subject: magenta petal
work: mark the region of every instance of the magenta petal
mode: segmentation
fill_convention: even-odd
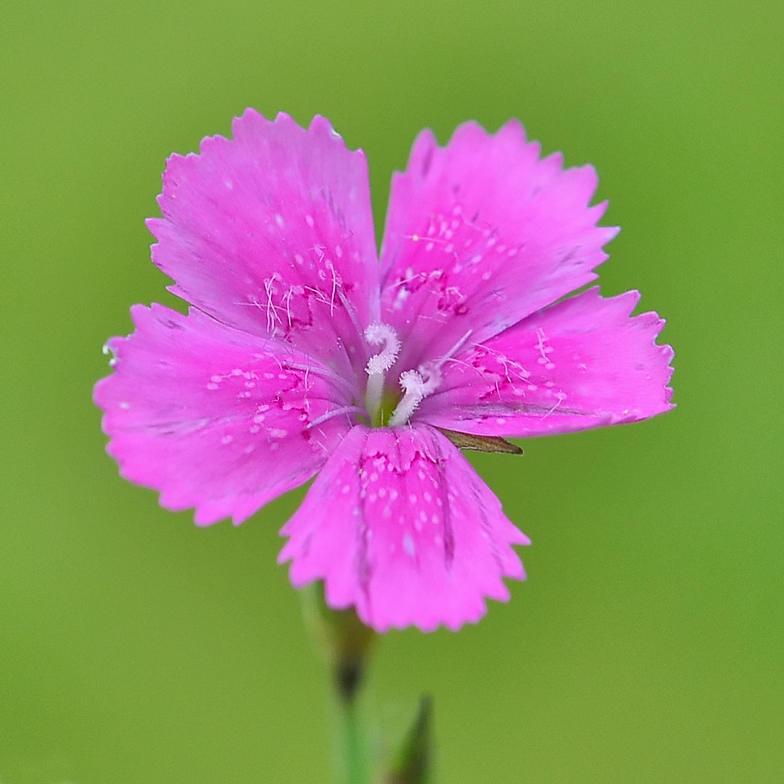
[[[383,287],[382,298],[383,319],[399,329],[407,348],[400,360],[405,367],[446,354],[470,331],[472,341],[483,341],[597,277],[592,270],[607,257],[601,248],[616,234],[616,229],[595,226],[607,205],[588,207],[598,181],[591,165],[564,170],[559,153],[540,160],[538,142],[527,143],[521,123],[512,120],[492,136],[474,122],[459,126],[446,148],[440,148],[430,130],[422,132],[414,144],[406,173],[394,175],[382,252]]]
[[[369,429],[358,425],[349,433],[314,482],[299,510],[280,532],[289,538],[278,559],[292,562],[290,576],[295,587],[324,579],[326,600],[336,610],[354,605],[363,621],[380,631],[414,625],[427,632],[442,624],[453,630],[468,622],[475,622],[486,612],[485,599],[507,600],[509,593],[501,577],[524,579],[522,564],[510,545],[530,542],[503,514],[500,502],[455,447],[436,430],[423,426]]]
[[[250,108],[233,122],[233,141],[217,135],[203,140],[200,153],[169,157],[159,202],[164,218],[148,220],[148,226],[159,242],[153,246],[153,261],[177,283],[170,290],[223,322],[255,334],[279,337],[336,367],[347,368],[345,349],[358,351],[360,365],[366,360],[357,327],[378,319],[378,275],[366,160],[362,151],[350,152],[326,119],[316,116],[307,131],[283,113],[272,123]]]
[[[137,330],[127,338],[113,338],[107,345],[115,353],[114,374],[96,384],[95,401],[104,411],[103,430],[112,438],[107,450],[119,462],[124,478],[161,491],[161,505],[174,510],[196,507],[196,523],[207,524],[231,515],[237,524],[273,498],[308,480],[324,463],[351,425],[344,415],[316,421],[347,404],[350,393],[329,380],[331,373],[292,348],[224,326],[194,309],[187,317],[157,304],[150,309],[139,305],[131,309]]]
[[[499,335],[460,354],[455,361],[445,364],[441,390],[423,402],[418,414],[421,419],[434,425],[480,435],[529,436],[563,432],[644,419],[670,409],[671,346],[655,344],[664,322],[653,312],[630,316],[640,297],[635,290],[607,300],[594,288],[537,313]]]

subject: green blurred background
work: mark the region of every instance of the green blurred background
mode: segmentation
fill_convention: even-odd
[[[0,88],[2,447],[0,454],[0,777],[2,784],[181,784],[330,781],[325,676],[303,630],[299,600],[276,561],[279,527],[301,499],[301,491],[272,504],[238,530],[227,523],[199,531],[188,514],[159,510],[155,494],[123,482],[104,448],[90,386],[108,370],[100,349],[107,336],[130,331],[129,305],[174,300],[163,291],[167,280],[150,263],[144,217],[154,215],[165,156],[196,149],[202,135],[229,132],[231,118],[250,104],[269,116],[283,109],[305,124],[315,112],[329,117],[351,147],[363,146],[369,158],[377,223],[381,227],[391,171],[403,167],[415,133],[430,125],[444,143],[458,122],[474,117],[491,130],[516,115],[547,151],[564,150],[568,164],[596,164],[610,209],[606,221],[624,227],[601,274],[605,294],[640,288],[644,306],[669,319],[664,338],[676,348],[676,412],[639,425],[527,442],[525,458],[483,455],[473,461],[535,544],[524,552],[530,578],[478,625],[454,634],[391,633],[384,639],[373,668],[370,697],[384,724],[397,725],[423,689],[436,695],[439,783],[784,782],[784,541],[782,433],[782,204],[784,116],[784,6],[779,2],[621,0],[478,3],[467,0],[384,3],[145,1],[126,3],[29,1],[4,5],[0,18]]]

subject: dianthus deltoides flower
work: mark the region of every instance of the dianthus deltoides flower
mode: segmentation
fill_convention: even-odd
[[[164,218],[151,220],[153,262],[175,281],[172,291],[193,305],[187,316],[160,305],[132,307],[135,333],[108,341],[114,373],[96,385],[95,400],[105,412],[103,426],[124,478],[160,490],[160,503],[173,511],[194,507],[196,523],[206,526],[230,515],[238,525],[264,504],[318,474],[299,510],[281,531],[289,539],[280,554],[296,587],[321,578],[331,608],[355,607],[363,621],[380,631],[414,624],[424,630],[478,620],[485,611],[485,598],[508,599],[503,577],[524,579],[523,567],[512,546],[530,542],[504,515],[500,503],[455,446],[469,440],[487,448],[503,447],[502,437],[528,437],[640,420],[670,409],[671,348],[654,343],[663,323],[654,312],[631,317],[638,292],[603,299],[595,288],[561,299],[593,280],[616,229],[596,226],[607,205],[588,206],[598,182],[593,167],[563,169],[561,155],[544,157],[515,120],[491,136],[474,122],[460,126],[444,149],[424,130],[414,144],[406,172],[394,176],[380,261],[376,253],[366,161],[362,151],[350,152],[325,118],[316,117],[306,131],[283,113],[272,122],[249,109],[233,123],[233,141],[219,136],[204,139],[199,155],[170,156],[159,201]]]

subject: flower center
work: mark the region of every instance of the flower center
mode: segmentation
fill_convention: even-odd
[[[386,426],[395,427],[406,423],[422,400],[436,389],[441,381],[440,364],[430,363],[402,372],[399,377],[399,383],[404,395],[393,389],[385,389],[385,376],[397,360],[401,346],[400,341],[394,329],[389,325],[379,322],[370,325],[365,331],[365,338],[369,345],[382,347],[380,351],[369,359],[365,369],[368,376],[365,398],[366,409],[373,427]]]
[[[385,376],[395,363],[400,352],[401,343],[394,329],[388,324],[377,322],[366,328],[364,335],[368,344],[382,347],[380,351],[369,359],[365,369],[368,376],[365,397],[365,405],[372,427],[394,427],[406,424],[422,400],[436,390],[442,381],[441,367],[462,348],[471,335],[472,330],[467,331],[445,355],[436,361],[431,361],[400,373],[399,382],[403,395],[394,389],[384,389]]]

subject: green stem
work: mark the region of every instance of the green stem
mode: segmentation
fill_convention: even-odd
[[[347,784],[370,784],[371,780],[370,764],[367,745],[367,740],[360,710],[355,699],[349,702],[343,701],[338,698],[341,702],[339,707],[340,719],[340,738],[343,780]]]
[[[362,623],[352,608],[345,610],[333,610],[326,605],[321,584],[312,584],[302,591],[306,621],[313,638],[330,666],[332,688],[336,705],[335,710],[338,728],[337,741],[340,764],[340,780],[346,784],[371,784],[371,764],[367,741],[367,734],[363,725],[362,714],[358,701],[368,656],[376,637],[375,632]]]

